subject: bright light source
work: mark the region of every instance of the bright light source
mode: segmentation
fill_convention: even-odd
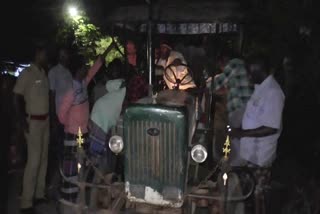
[[[227,173],[225,173],[223,174],[224,186],[226,186],[228,177]]]
[[[78,11],[76,7],[71,6],[71,8],[70,6],[68,10],[71,17],[75,17],[78,16]]]
[[[80,173],[81,168],[81,164],[79,162],[77,166],[78,170],[78,173]]]

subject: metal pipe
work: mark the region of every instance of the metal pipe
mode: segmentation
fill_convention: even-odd
[[[197,162],[194,173],[193,182],[195,182],[199,179],[198,178],[199,165]]]
[[[148,0],[149,14],[149,15],[147,27],[147,54],[148,64],[149,82],[149,96],[152,96],[152,90],[153,72],[153,50],[152,45],[153,47],[152,40],[152,0],[150,0],[149,2]]]
[[[227,179],[226,182],[224,192],[225,190],[224,199],[224,214],[227,214],[228,213],[227,209],[228,201],[228,180],[230,179]]]
[[[188,184],[189,179],[188,181],[188,179],[190,171],[190,165],[191,153],[189,150],[188,152],[187,165],[186,172],[185,185],[184,187],[187,191]]]
[[[203,199],[214,200],[221,201],[225,201],[224,197],[220,196],[201,195],[199,194],[189,193],[187,196],[187,197]],[[235,197],[229,197],[226,199],[228,203],[229,202],[238,202],[243,201],[250,197],[252,193],[254,188],[252,188],[252,191],[251,191],[247,194],[243,196]]]
[[[195,198],[204,199],[215,200],[219,201],[223,201],[222,197],[220,196],[216,196],[202,195],[190,193],[190,194],[187,195],[187,197]]]

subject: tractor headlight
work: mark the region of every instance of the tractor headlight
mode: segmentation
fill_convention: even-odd
[[[206,148],[203,146],[199,144],[197,145],[196,145],[192,148],[191,152],[191,156],[194,161],[198,163],[203,163],[206,159],[208,154]]]
[[[118,154],[123,150],[124,145],[122,137],[115,135],[116,136],[112,136],[109,141],[109,147],[110,149],[113,153]]]

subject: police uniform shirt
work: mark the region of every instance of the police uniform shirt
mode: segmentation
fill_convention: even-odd
[[[31,63],[31,66],[23,71],[20,75],[18,79],[14,88],[14,93],[18,94],[23,96],[26,104],[26,113],[30,115],[43,115],[48,113],[49,109],[49,88],[48,79],[44,70],[39,68],[35,65]]]

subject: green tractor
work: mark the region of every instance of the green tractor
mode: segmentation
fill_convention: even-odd
[[[199,213],[232,213],[228,207],[229,202],[236,203],[246,200],[252,193],[255,187],[254,180],[248,172],[240,172],[245,179],[239,179],[228,165],[229,145],[227,141],[224,150],[226,155],[219,161],[214,162],[212,155],[213,119],[214,101],[211,87],[198,87],[180,90],[181,86],[189,83],[188,78],[182,77],[167,78],[176,86],[174,89],[164,90],[154,94],[152,90],[154,73],[153,68],[154,61],[152,56],[154,28],[159,34],[175,35],[179,34],[188,35],[194,35],[228,33],[235,35],[237,48],[242,48],[242,29],[240,25],[229,21],[238,20],[242,17],[235,4],[217,4],[212,2],[202,3],[189,3],[182,6],[173,2],[164,7],[159,0],[155,5],[151,2],[145,5],[124,7],[109,15],[107,21],[117,27],[121,26],[126,29],[135,29],[146,33],[147,40],[150,95],[127,107],[112,134],[107,144],[112,152],[117,155],[118,159],[122,159],[124,167],[123,178],[115,181],[111,179],[114,175],[104,175],[94,165],[92,160],[88,162],[95,172],[95,178],[101,182],[89,183],[84,179],[78,182],[70,181],[82,188],[77,204],[61,201],[66,205],[73,206],[80,213],[84,211],[88,213]],[[170,65],[164,71],[163,75],[168,77],[174,65]],[[84,193],[89,186],[91,190],[90,199],[86,198]],[[194,77],[193,73],[187,65],[179,65],[187,68],[189,76]],[[233,190],[238,191],[238,195],[231,194]],[[229,179],[234,179],[229,186]],[[87,201],[91,201],[90,205],[86,205]],[[199,120],[204,115],[205,119]],[[194,71],[195,74],[202,71]]]

